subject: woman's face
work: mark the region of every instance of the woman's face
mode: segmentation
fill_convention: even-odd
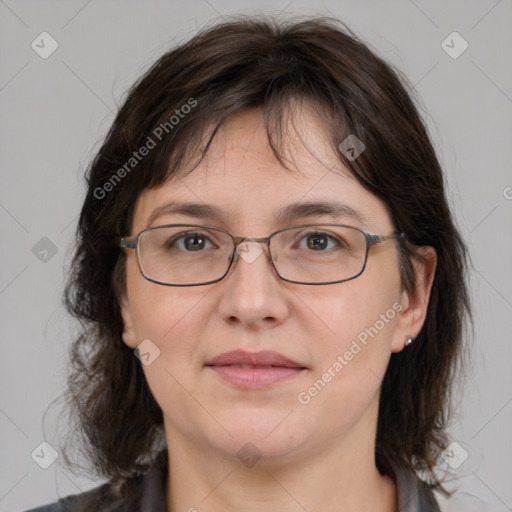
[[[210,285],[183,287],[163,286],[146,280],[139,270],[134,252],[127,253],[127,292],[122,304],[125,343],[134,350],[143,340],[151,340],[151,364],[142,366],[150,388],[164,415],[167,442],[196,445],[203,451],[232,458],[253,450],[273,460],[290,461],[326,451],[340,443],[366,447],[374,439],[380,387],[391,353],[402,350],[406,337],[417,335],[423,322],[429,288],[428,275],[426,292],[414,297],[401,289],[396,241],[392,240],[372,246],[364,273],[350,281],[327,285],[301,285],[280,280],[269,261],[265,247],[262,253],[252,244],[249,258],[240,257],[225,279]],[[300,173],[284,171],[272,154],[260,114],[253,112],[236,117],[219,133],[207,158],[188,176],[168,182],[158,188],[142,192],[135,206],[132,235],[144,229],[153,211],[172,200],[213,205],[225,214],[224,220],[163,213],[152,220],[151,226],[179,223],[204,224],[222,227],[238,237],[265,237],[285,226],[310,223],[336,223],[353,225],[377,234],[392,234],[395,230],[387,209],[382,201],[363,188],[328,149],[323,132],[313,117],[303,114],[301,134],[318,159],[295,139],[287,148]],[[207,365],[216,357],[234,350],[252,354],[269,350],[297,363],[296,369],[275,368],[260,368],[263,360],[248,368],[237,368],[229,358],[215,366]],[[349,207],[360,215],[319,215],[294,218],[278,225],[274,219],[281,210],[292,203],[335,202]]]

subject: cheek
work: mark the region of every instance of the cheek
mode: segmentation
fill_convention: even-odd
[[[197,367],[194,363],[197,348],[198,332],[201,328],[202,316],[197,313],[200,309],[202,296],[195,290],[164,286],[153,283],[140,276],[137,268],[132,272],[129,268],[127,279],[127,293],[129,298],[131,315],[137,345],[146,339],[152,343],[140,346],[149,348],[145,351],[150,353],[150,362],[142,367],[149,387],[156,401],[164,412],[168,412],[171,407],[176,410],[186,411],[190,409],[190,393],[195,393]],[[193,421],[191,416],[187,421]]]
[[[329,299],[323,309],[322,319],[332,335],[326,338],[333,344],[339,346],[357,338],[364,342],[364,333],[373,327],[383,334],[392,330],[396,322],[400,308],[400,294],[398,288],[392,287],[376,289],[365,289],[354,281],[354,285],[349,286],[339,296]],[[346,285],[349,283],[341,283]]]
[[[332,428],[346,427],[356,423],[376,399],[391,356],[391,346],[400,306],[396,299],[398,295],[396,288],[383,289],[377,288],[380,292],[374,292],[362,282],[354,281],[339,284],[345,286],[343,292],[327,301],[328,307],[323,316],[325,322],[329,327],[329,331],[322,329],[326,334],[318,337],[315,349],[317,356],[317,364],[308,381],[297,396],[299,403],[305,405],[304,413],[308,415],[332,415],[334,410],[340,413],[339,420],[333,421]]]
[[[329,368],[341,354],[349,366],[365,371],[374,367],[379,376],[383,373],[389,360],[395,329],[401,308],[400,301],[401,292],[399,272],[396,259],[389,261],[383,257],[381,265],[371,264],[370,259],[364,273],[353,280],[335,285],[327,298],[324,297],[321,318],[326,329],[322,329],[325,334],[317,349],[321,355],[323,368]]]
[[[172,343],[177,350],[185,344],[177,342],[185,333],[191,334],[191,330],[196,323],[191,325],[189,320],[193,314],[195,308],[200,307],[200,300],[202,296],[196,290],[176,287],[163,286],[147,280],[141,275],[135,261],[130,261],[127,268],[127,293],[129,300],[130,314],[136,337],[139,343],[145,339],[149,339],[161,349]]]

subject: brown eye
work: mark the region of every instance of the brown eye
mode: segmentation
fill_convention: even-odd
[[[341,248],[346,245],[336,237],[332,235],[325,232],[311,232],[302,237],[302,240],[305,240],[307,248],[315,251],[322,252],[327,249],[331,249],[335,247]],[[299,246],[299,248],[304,248],[303,246]]]
[[[190,252],[199,252],[206,247],[208,242],[213,247],[208,237],[201,233],[187,233],[173,238],[167,242],[166,246],[169,248],[176,248],[183,251]]]

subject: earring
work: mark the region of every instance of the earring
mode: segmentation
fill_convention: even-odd
[[[406,347],[410,345],[413,341],[413,340],[412,336],[409,336],[406,340],[404,346]]]

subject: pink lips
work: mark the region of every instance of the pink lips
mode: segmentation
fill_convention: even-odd
[[[300,374],[306,368],[300,364],[276,352],[270,351],[263,351],[255,353],[251,353],[240,350],[236,350],[221,354],[208,361],[204,366],[212,368],[220,377],[232,384],[244,389],[261,389],[281,381],[289,379]]]

